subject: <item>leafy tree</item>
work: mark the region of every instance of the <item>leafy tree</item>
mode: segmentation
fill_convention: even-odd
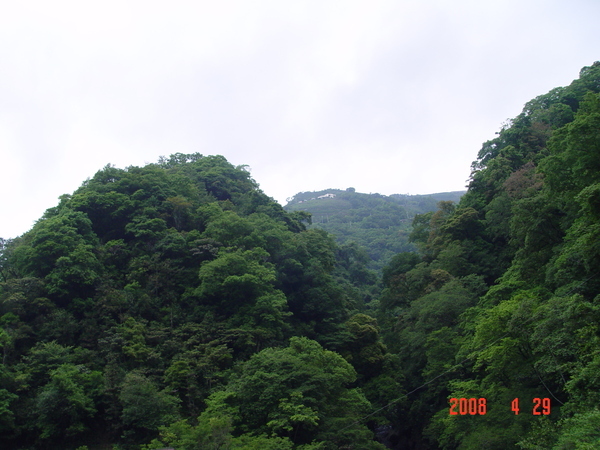
[[[12,431],[15,428],[14,419],[15,416],[12,410],[10,404],[19,397],[16,394],[12,393],[5,389],[0,389],[0,429],[3,433]]]
[[[9,261],[13,246],[15,240],[9,239],[5,239],[0,237],[0,277],[2,282],[6,282],[10,277],[16,277],[15,269],[9,265]]]
[[[356,378],[356,372],[340,355],[323,349],[318,343],[305,338],[293,337],[288,348],[281,349],[267,348],[252,357],[228,386],[229,396],[220,395],[221,408],[231,408],[234,427],[243,433],[265,433],[291,438],[296,444],[307,444],[316,439],[331,441],[338,445],[349,445],[353,448],[383,448],[373,443],[371,433],[362,425],[354,425],[340,435],[340,428],[348,426],[369,408],[369,403],[359,391],[348,387]]]
[[[56,438],[63,437],[65,432],[69,437],[86,431],[97,411],[95,403],[102,389],[102,374],[97,371],[90,371],[83,366],[70,364],[62,364],[58,368],[50,371],[50,382],[40,389],[36,399],[37,426],[40,430],[40,439]]]
[[[563,423],[556,443],[552,449],[566,449],[570,448],[578,450],[591,449],[600,445],[600,432],[598,431],[600,426],[600,413],[597,408],[588,412],[577,414]]]
[[[178,399],[163,391],[159,391],[156,385],[146,377],[133,371],[125,376],[119,397],[122,407],[122,423],[127,429],[126,436],[130,437],[135,434],[138,439],[146,439],[156,433],[159,427],[175,421],[178,417],[177,407],[179,403]]]

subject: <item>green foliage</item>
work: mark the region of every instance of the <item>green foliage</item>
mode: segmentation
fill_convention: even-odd
[[[14,428],[14,414],[10,407],[11,402],[12,402],[18,398],[18,396],[10,392],[5,389],[0,389],[0,431],[6,432]]]
[[[81,365],[77,366],[72,364],[63,364],[50,372],[50,381],[40,389],[36,399],[36,408],[37,418],[36,425],[40,430],[40,439],[56,438],[61,437],[66,433],[67,436],[78,434],[86,431],[97,411],[94,400],[98,398],[102,389],[102,374],[98,371],[90,371]]]
[[[332,430],[347,425],[369,409],[369,403],[354,385],[356,370],[333,350],[344,347],[363,377],[375,379],[388,360],[378,335],[363,334],[363,328],[376,327],[367,316],[344,323],[376,298],[377,275],[366,267],[369,259],[363,249],[351,243],[341,248],[321,229],[306,230],[311,216],[301,210],[290,214],[260,191],[244,167],[234,167],[222,157],[177,154],[145,166],[120,169],[107,165],[71,195],[62,195],[57,206],[49,209],[28,233],[11,241],[0,240],[0,426],[3,432],[0,443],[3,448],[97,447],[111,444],[132,449],[156,439],[179,448],[325,448],[318,432],[332,434],[324,440],[336,440]],[[298,352],[312,354],[320,362],[333,357],[331,373],[313,361],[304,368],[300,366],[311,359],[287,355],[293,365],[276,368],[282,382],[272,403],[262,404],[266,417],[260,431],[249,428],[252,418],[245,407],[227,405],[241,395],[254,396],[251,386],[237,394],[233,388],[244,385],[240,370],[261,350],[274,350],[299,334],[309,336],[328,346],[328,351],[315,342]],[[374,435],[361,424],[345,438],[349,443],[355,434],[367,449]],[[295,444],[291,437],[305,432],[314,437]],[[286,370],[295,367],[296,375],[309,378],[294,382]],[[319,390],[334,385],[329,395]]]
[[[338,350],[347,361],[350,361],[361,377],[369,378],[381,374],[385,356],[386,350],[380,339],[378,326],[375,319],[367,315],[359,313],[352,316],[345,324],[349,337],[342,347]]]
[[[435,210],[436,200],[459,199],[462,192],[445,193],[420,196],[401,195],[383,196],[379,194],[361,194],[352,189],[343,190],[329,189],[325,191],[300,193],[289,199],[285,208],[289,211],[305,211],[311,214],[313,226],[321,228],[336,236],[337,242],[343,245],[353,244],[363,248],[369,256],[368,268],[380,272],[385,264],[397,253],[414,249],[407,240],[410,220],[417,214]],[[317,198],[326,194],[335,194],[335,198]]]
[[[207,407],[194,426],[185,421],[175,422],[161,429],[159,440],[154,440],[147,449],[167,445],[183,449],[216,448],[278,448],[289,449],[296,448],[305,450],[341,447],[367,449],[385,448],[373,442],[371,433],[363,425],[353,425],[353,429],[339,432],[369,408],[369,404],[360,391],[349,387],[356,376],[354,369],[338,354],[325,350],[317,343],[305,338],[294,337],[287,348],[267,348],[256,354],[243,364],[224,390],[217,391],[207,399]]]
[[[497,449],[517,448],[544,449],[596,448],[598,444],[600,309],[600,186],[598,158],[600,134],[600,62],[583,69],[577,81],[529,101],[519,116],[506,123],[494,139],[484,143],[473,168],[468,192],[460,198],[423,198],[358,194],[352,189],[336,191],[337,197],[311,201],[312,192],[297,195],[288,212],[260,191],[244,166],[234,167],[221,156],[175,154],[154,164],[124,169],[106,166],[71,195],[63,195],[26,234],[10,241],[0,240],[0,447],[10,449],[59,448],[154,448],[203,449],[268,448],[306,450],[342,448],[369,449],[384,448],[373,433],[390,448]],[[486,398],[486,415],[449,415],[449,398]],[[550,398],[551,414],[542,417],[524,413],[531,398]],[[514,397],[522,400],[523,413],[516,416],[509,408]],[[337,232],[338,243],[326,230]]]
[[[405,274],[415,267],[421,260],[418,254],[414,253],[409,253],[403,252],[394,256],[387,266],[383,269],[382,282],[389,287],[394,283],[394,278]]]
[[[21,240],[21,245],[15,248],[12,262],[20,273],[26,276],[44,277],[52,272],[57,261],[62,257],[68,257],[73,252],[89,250],[89,244],[93,247],[97,242],[97,238],[93,231],[91,222],[84,213],[67,210],[62,213],[56,212],[51,214],[36,223],[32,230]]]
[[[2,282],[6,282],[9,278],[13,277],[17,277],[16,269],[10,265],[8,263],[12,255],[12,250],[14,247],[14,240],[10,239],[5,239],[0,237],[0,278]]]
[[[275,280],[275,274],[273,270],[261,263],[268,256],[267,252],[261,249],[227,252],[221,252],[217,259],[203,264],[200,270],[201,285],[199,295],[208,298],[219,299],[228,295],[233,301],[243,302],[257,297],[268,292],[270,287]],[[240,305],[234,303],[231,307],[235,308]]]
[[[577,414],[573,417],[565,421],[562,425],[557,442],[552,449],[559,450],[565,450],[569,449],[580,450],[584,450],[597,448],[600,444],[600,412],[596,407],[588,412]]]
[[[353,445],[366,444],[373,438],[363,426],[355,425],[356,430],[341,436],[334,431],[349,424],[369,409],[369,403],[359,391],[348,387],[356,378],[356,373],[352,366],[338,354],[325,350],[317,343],[305,338],[294,337],[287,348],[280,349],[268,348],[253,356],[229,385],[232,392],[227,404],[234,406],[239,415],[234,421],[234,425],[244,432],[263,433],[290,438],[298,444],[307,444],[314,440],[333,440],[338,446],[347,441],[350,435],[359,440]]]
[[[123,424],[129,431],[126,435],[130,437],[132,431],[142,435],[143,437],[150,436],[152,431],[157,431],[159,427],[175,421],[178,417],[177,407],[179,400],[163,391],[159,391],[156,385],[146,377],[140,374],[134,372],[130,372],[125,376],[119,397],[122,407],[121,419]]]
[[[424,383],[428,387],[415,395],[411,408],[403,414],[410,420],[396,423],[407,445],[429,445],[447,449],[492,448],[592,448],[597,445],[593,422],[598,399],[598,298],[600,263],[598,244],[598,147],[600,140],[600,62],[583,69],[579,80],[528,102],[521,115],[506,123],[496,138],[484,144],[473,166],[469,190],[456,205],[440,203],[438,211],[415,216],[411,238],[421,251],[421,262],[408,254],[399,255],[384,271],[384,285],[378,315],[380,323],[389,328],[383,334],[386,345],[408,363],[403,368],[407,391]],[[550,398],[553,414],[543,419],[529,415],[508,415],[496,405],[508,405],[515,398]],[[486,398],[490,406],[485,416],[450,416],[443,398]]]

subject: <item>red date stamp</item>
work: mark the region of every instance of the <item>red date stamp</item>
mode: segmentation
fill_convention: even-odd
[[[450,398],[450,415],[485,415],[487,411],[487,402],[485,398],[472,398],[468,399],[464,398]]]
[[[486,398],[449,398],[450,405],[449,412],[450,415],[485,415],[487,412],[487,402]],[[531,413],[534,415],[550,415],[551,411],[551,402],[549,398],[534,398],[532,401],[533,405]],[[517,416],[520,412],[519,398],[515,398],[511,403],[511,411]]]
[[[549,398],[534,398],[532,402],[533,402],[532,415],[549,415],[551,412],[551,402]],[[520,411],[519,406],[519,398],[515,398],[511,403],[511,409],[515,415],[518,415]]]

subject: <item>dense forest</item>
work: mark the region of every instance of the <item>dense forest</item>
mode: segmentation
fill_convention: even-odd
[[[14,240],[0,240],[0,446],[7,449],[278,449],[300,450],[357,449],[599,449],[600,443],[600,62],[585,68],[570,86],[557,88],[528,102],[521,114],[504,125],[496,137],[484,144],[473,165],[468,190],[458,202],[440,201],[435,211],[415,215],[408,238],[418,250],[397,253],[378,276],[361,246],[337,243],[323,228],[310,227],[311,215],[304,211],[288,211],[264,194],[243,166],[234,167],[221,156],[175,154],[147,166],[119,169],[108,165],[46,212],[30,230]]]
[[[382,291],[377,318],[388,352],[400,358],[406,397],[397,402],[398,418],[393,431],[400,448],[483,449],[585,449],[600,448],[600,168],[600,61],[582,69],[579,78],[567,87],[557,88],[528,102],[520,115],[507,123],[494,139],[484,143],[473,166],[468,191],[457,204],[441,202],[438,211],[415,217],[411,238],[420,248],[419,254],[399,253],[384,270]]]
[[[2,448],[161,448],[169,446],[179,449],[211,448],[270,449],[382,448],[369,425],[358,420],[400,388],[397,359],[385,351],[373,316],[362,313],[366,307],[357,280],[371,277],[370,284],[377,282],[351,248],[345,249],[343,260],[332,238],[322,230],[305,230],[311,216],[304,212],[289,213],[259,190],[244,167],[234,167],[221,156],[175,155],[144,167],[130,167],[124,170],[106,166],[71,195],[63,195],[58,206],[49,209],[30,231],[15,240],[1,243],[0,340],[3,356],[0,374],[0,422]],[[385,384],[389,392],[380,392],[378,385]]]
[[[352,245],[362,249],[366,255],[367,267],[380,274],[384,266],[388,264],[396,253],[416,251],[415,245],[408,240],[414,215],[435,211],[439,201],[458,201],[465,191],[449,192],[425,195],[394,194],[389,196],[377,194],[357,193],[353,187],[345,190],[333,189],[311,192],[302,192],[289,199],[284,207],[285,211],[308,211],[311,215],[312,223],[309,227],[318,227],[333,235],[337,243],[342,247]]]

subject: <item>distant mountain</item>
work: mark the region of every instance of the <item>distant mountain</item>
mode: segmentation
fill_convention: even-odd
[[[398,252],[415,250],[408,240],[408,235],[411,222],[415,215],[437,210],[438,201],[449,201],[458,202],[465,191],[448,192],[425,195],[394,194],[387,196],[376,193],[357,193],[353,187],[345,190],[335,189],[299,193],[289,199],[284,209],[288,211],[306,211],[312,214],[312,226],[322,228],[334,235],[340,244],[348,244],[353,241],[365,248],[371,259],[370,268],[378,271]]]

